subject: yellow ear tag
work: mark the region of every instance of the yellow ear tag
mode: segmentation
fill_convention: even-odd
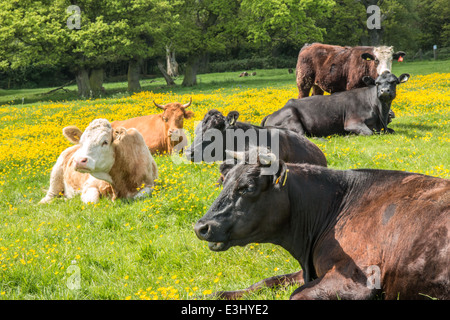
[[[287,178],[287,175],[289,171],[289,169],[287,169],[286,172],[285,177],[283,183],[282,187],[283,186],[284,186],[286,182]]]
[[[275,183],[276,184],[280,183],[279,182],[280,177],[278,177]]]

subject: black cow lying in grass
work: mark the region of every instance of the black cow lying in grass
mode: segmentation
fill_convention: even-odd
[[[287,164],[270,153],[260,153],[258,164],[238,164],[229,171],[224,182],[223,189],[208,211],[193,227],[198,238],[209,242],[209,248],[213,251],[223,251],[233,246],[243,246],[253,242],[278,244],[291,253],[300,264],[303,272],[272,278],[261,283],[269,285],[293,280],[306,283],[293,292],[291,299],[369,299],[373,298],[398,299],[427,299],[431,297],[449,300],[448,253],[450,248],[449,227],[450,181],[419,174],[397,171],[361,169],[340,171],[307,164]],[[277,174],[261,175],[262,168],[275,162],[278,168]],[[219,298],[238,298],[243,291],[218,293]]]
[[[239,114],[236,110],[231,112],[226,117],[216,109],[208,111],[201,123],[197,126],[195,133],[196,135],[192,145],[185,150],[186,157],[193,162],[208,161],[206,162],[223,161],[227,160],[225,150],[236,151],[246,151],[252,146],[262,146],[270,148],[274,153],[278,152],[279,158],[285,161],[295,163],[308,163],[323,166],[327,166],[326,158],[322,151],[313,143],[302,135],[283,128],[261,127],[237,121]]]
[[[286,128],[310,136],[327,136],[335,134],[344,135],[352,133],[360,135],[371,135],[375,132],[379,133],[383,130],[387,134],[395,131],[386,127],[393,115],[391,108],[391,104],[396,95],[396,86],[409,80],[409,74],[402,74],[399,78],[387,71],[375,79],[365,76],[362,80],[369,86],[324,96],[318,95],[300,99],[290,99],[284,107],[263,119],[261,126],[273,126]]]

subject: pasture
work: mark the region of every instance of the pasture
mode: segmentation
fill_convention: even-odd
[[[97,204],[83,204],[78,196],[71,200],[57,199],[47,205],[37,205],[49,185],[49,174],[60,152],[71,145],[62,135],[62,128],[73,124],[83,130],[94,118],[105,118],[111,121],[160,112],[151,102],[165,103],[173,101],[187,102],[192,95],[195,118],[185,121],[185,128],[193,139],[194,123],[201,120],[207,111],[214,108],[225,114],[233,110],[241,112],[240,120],[258,124],[264,116],[282,107],[288,99],[298,96],[294,74],[288,74],[287,70],[256,70],[257,76],[241,78],[235,73],[199,75],[200,86],[193,88],[166,88],[162,78],[142,81],[144,91],[133,95],[123,94],[124,83],[105,84],[105,88],[112,93],[108,98],[76,100],[71,93],[59,93],[53,96],[41,96],[49,89],[8,92],[0,92],[0,299],[181,299],[204,298],[213,291],[242,289],[267,277],[298,271],[299,265],[286,251],[274,245],[257,243],[219,253],[211,252],[206,243],[198,240],[193,231],[193,225],[205,213],[221,190],[214,184],[219,176],[217,164],[190,164],[176,157],[154,155],[160,176],[151,197],[135,201],[114,201],[103,199]],[[310,139],[325,153],[330,168],[339,169],[372,168],[401,170],[421,173],[449,179],[450,173],[450,61],[393,64],[393,73],[397,75],[406,72],[412,74],[409,82],[399,85],[392,108],[397,116],[389,126],[397,132],[392,135],[329,137],[322,139]],[[244,297],[248,299],[288,299],[293,287],[275,291],[266,289]],[[74,276],[79,276],[80,284],[73,286]]]

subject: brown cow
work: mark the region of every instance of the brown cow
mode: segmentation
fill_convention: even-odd
[[[260,284],[270,285],[278,283],[304,280],[305,284],[293,292],[291,299],[407,299],[450,298],[449,258],[450,198],[450,181],[419,174],[398,171],[362,169],[358,170],[335,170],[307,164],[288,164],[276,159],[274,153],[260,152],[258,164],[237,164],[228,173],[221,192],[208,211],[197,223],[194,228],[199,239],[207,241],[211,251],[224,251],[233,246],[243,246],[252,242],[277,244],[283,247],[300,263],[303,272],[270,279]],[[262,175],[263,168],[274,163],[279,167],[275,175]],[[222,292],[219,296],[232,298],[239,297],[240,292]]]
[[[375,79],[386,70],[391,72],[392,60],[402,58],[406,54],[401,51],[394,53],[392,47],[383,46],[377,47],[364,46],[350,47],[344,47],[333,45],[314,43],[314,44],[305,44],[299,52],[296,70],[297,85],[299,90],[299,99],[309,96],[310,89],[313,88],[313,95],[323,95],[324,91],[330,93],[343,91],[366,86],[362,80],[363,76],[369,76]]]
[[[63,129],[64,136],[75,145],[66,149],[62,152],[52,170],[50,178],[50,187],[46,195],[39,203],[48,203],[55,197],[63,194],[66,198],[70,198],[81,192],[81,200],[86,203],[91,202],[98,202],[100,196],[108,196],[113,199],[120,198],[137,198],[147,195],[151,192],[158,174],[156,164],[140,133],[132,128],[127,130],[123,128],[113,129],[108,121],[104,119],[96,119],[90,123],[84,132],[73,126],[67,127]]]
[[[155,106],[163,110],[163,114],[155,114],[133,118],[121,121],[115,121],[111,123],[114,128],[122,127],[127,128],[135,128],[141,133],[144,138],[145,142],[152,154],[158,153],[163,154],[165,153],[170,154],[175,150],[180,152],[187,144],[187,139],[184,133],[183,124],[184,126],[184,119],[189,119],[195,114],[191,111],[186,109],[192,104],[192,97],[189,103],[183,104],[177,102],[161,105],[154,102]]]

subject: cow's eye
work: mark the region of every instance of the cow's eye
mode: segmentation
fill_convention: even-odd
[[[106,141],[103,141],[102,146],[107,146],[108,145],[108,141],[104,140]]]
[[[243,186],[238,189],[238,190],[241,195],[245,195],[245,194],[254,192],[255,190],[255,186],[253,185],[245,185],[247,186]]]

